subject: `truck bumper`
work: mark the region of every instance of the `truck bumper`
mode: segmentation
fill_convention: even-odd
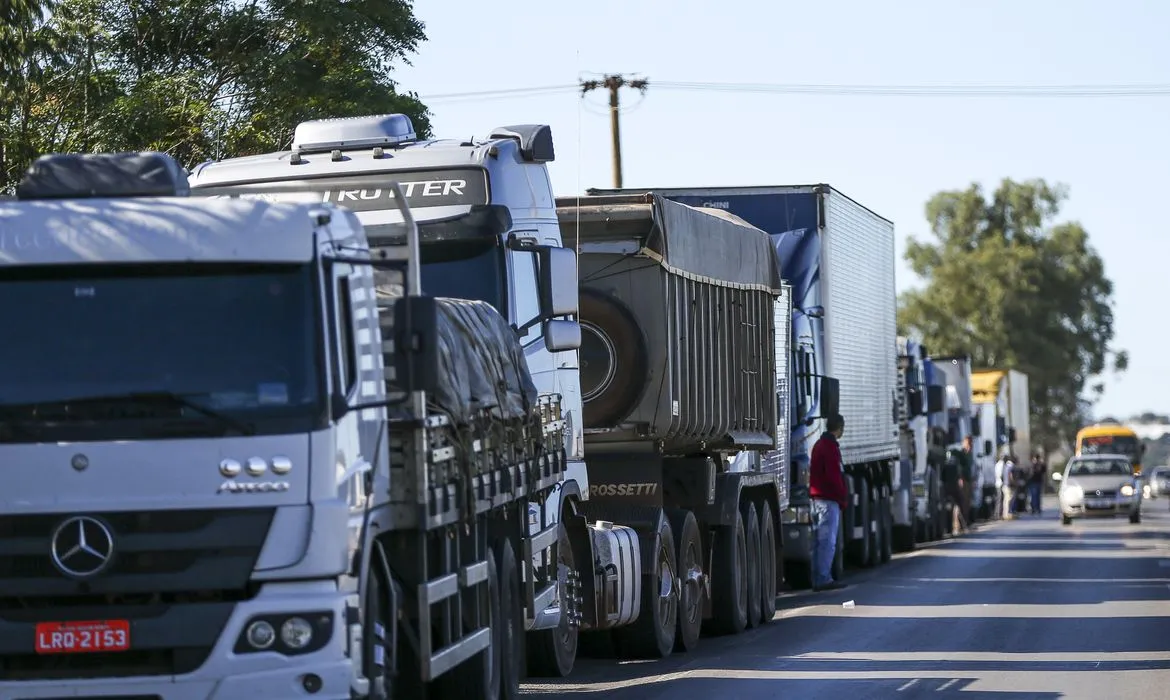
[[[86,699],[140,697],[156,697],[168,700],[255,700],[259,698],[311,697],[315,700],[349,700],[354,671],[348,656],[347,598],[332,581],[297,584],[267,584],[255,598],[237,605],[211,653],[196,671],[184,675],[138,676],[17,681],[9,680],[0,681],[0,697],[15,700],[73,697]],[[333,612],[332,634],[320,650],[301,655],[287,656],[271,651],[236,654],[233,650],[246,625],[254,616],[325,612]],[[320,689],[312,695],[305,690],[306,682],[319,684]]]

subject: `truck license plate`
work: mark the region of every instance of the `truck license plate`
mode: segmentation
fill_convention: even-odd
[[[39,654],[65,654],[127,651],[130,647],[130,626],[128,620],[102,620],[96,621],[38,623],[36,627],[35,651]]]

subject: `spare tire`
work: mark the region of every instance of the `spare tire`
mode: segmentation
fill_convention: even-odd
[[[600,292],[586,288],[580,290],[579,300],[581,333],[580,370],[584,425],[588,428],[611,427],[619,423],[631,413],[645,390],[648,372],[648,363],[644,339],[633,315],[621,302]]]

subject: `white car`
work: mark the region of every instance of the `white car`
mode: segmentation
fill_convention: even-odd
[[[1170,466],[1162,465],[1143,473],[1145,479],[1149,498],[1158,498],[1164,496],[1170,497]]]
[[[1069,525],[1074,519],[1085,518],[1128,516],[1131,523],[1138,524],[1141,520],[1142,484],[1140,477],[1135,476],[1132,463],[1127,456],[1118,454],[1100,454],[1072,457],[1062,474],[1053,475],[1060,481],[1059,500],[1062,524]]]

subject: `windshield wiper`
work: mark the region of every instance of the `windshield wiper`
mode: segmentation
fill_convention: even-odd
[[[186,408],[213,420],[224,428],[231,428],[245,435],[255,435],[255,429],[253,425],[217,410],[204,406],[182,394],[168,391],[153,391],[149,392],[131,392],[116,394],[73,397],[40,402],[32,402],[21,404],[0,404],[0,412],[8,412],[15,409],[36,409],[42,406],[60,406],[65,407],[81,404],[135,404],[148,406]]]

